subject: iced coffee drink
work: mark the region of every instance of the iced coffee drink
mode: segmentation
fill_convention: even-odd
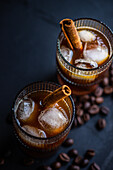
[[[61,84],[68,84],[74,94],[79,95],[89,93],[94,90],[97,86],[98,82],[105,76],[108,69],[112,61],[113,36],[112,33],[109,28],[108,28],[103,24],[98,21],[90,19],[80,19],[73,21],[70,19],[65,19],[60,22],[61,28],[61,32],[58,38],[57,45],[57,61],[58,79]]]
[[[69,87],[67,86],[58,87],[57,85],[51,83],[47,83],[39,82],[41,83],[36,83],[27,87],[20,93],[15,102],[13,120],[15,129],[15,133],[24,149],[27,153],[33,156],[40,157],[48,156],[50,154],[55,151],[58,147],[65,139],[69,132],[74,116],[74,106],[71,96],[70,98],[71,91]]]

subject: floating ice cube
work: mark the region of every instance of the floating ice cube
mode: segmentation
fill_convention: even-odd
[[[90,59],[76,59],[75,62],[75,66],[79,68],[88,69],[90,69],[98,67],[98,64],[94,61]]]
[[[85,30],[81,30],[83,31],[78,31],[80,38],[83,42],[85,42],[94,41],[96,38],[94,34],[89,31]]]
[[[20,120],[27,120],[30,116],[34,110],[35,106],[35,102],[31,99],[27,98],[25,99],[23,99],[19,102],[17,110],[17,116],[19,119]]]
[[[46,138],[46,135],[44,131],[35,127],[26,125],[25,124],[22,128],[28,133],[33,136],[37,137]]]
[[[98,63],[99,64],[101,64],[107,59],[108,55],[108,49],[105,45],[104,47],[99,45],[95,48],[91,49],[84,49],[83,54],[86,59],[90,59]]]
[[[73,54],[73,51],[68,48],[64,46],[61,46],[61,52],[64,58],[69,62],[71,62]]]
[[[61,111],[54,107],[53,108],[49,108],[41,112],[41,113],[38,118],[38,120],[41,126],[43,127],[44,131],[48,133],[49,134],[54,135],[59,133],[63,130],[66,125],[67,125],[68,121],[67,115],[64,115]]]

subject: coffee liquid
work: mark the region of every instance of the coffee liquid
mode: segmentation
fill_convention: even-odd
[[[44,131],[43,127],[40,124],[38,120],[39,115],[40,115],[42,110],[45,109],[40,105],[42,104],[40,104],[43,99],[49,94],[51,93],[48,91],[37,91],[39,92],[34,92],[24,97],[26,97],[32,99],[35,103],[35,107],[36,107],[35,111],[32,115],[32,112],[31,114],[28,121],[26,120],[27,121],[23,121],[19,120],[18,115],[17,118],[19,121],[22,128],[24,125],[28,125],[34,127],[35,127]],[[58,109],[67,119],[68,121],[66,125],[62,128],[62,131],[68,126],[69,123],[71,118],[70,111],[68,106],[65,100],[61,100],[61,101],[55,104],[54,107]],[[52,134],[47,131],[45,132],[47,137],[51,137],[55,135],[53,134]],[[59,132],[58,133],[62,132],[61,131]]]
[[[106,62],[107,62],[108,58],[109,60],[110,52],[110,47],[109,42],[105,36],[99,31],[95,30],[97,29],[91,28],[87,27],[89,28],[77,28],[78,33],[79,32],[85,30],[91,33],[95,36],[95,40],[88,42],[87,41],[87,50],[93,49],[97,47],[99,45],[103,48],[108,48],[108,53],[107,58],[99,63],[98,62],[98,67]],[[75,66],[77,66],[75,62],[75,60],[80,59],[85,59],[83,53],[83,51],[80,51],[76,49],[73,50],[73,55],[71,60],[70,63],[71,64]],[[69,48],[68,42],[67,41],[65,37],[64,38],[64,34],[61,34],[61,42],[60,47],[61,49],[63,45],[64,47]],[[92,65],[88,63],[87,64],[85,63],[88,69],[92,69]],[[86,42],[85,42],[81,40],[83,47],[84,50],[85,46]]]

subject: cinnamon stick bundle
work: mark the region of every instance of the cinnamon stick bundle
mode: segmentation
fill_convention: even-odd
[[[83,46],[82,48],[82,42],[81,44],[80,38],[78,34],[77,30],[73,21],[74,20],[68,19],[62,19],[64,20],[60,21],[61,28],[68,42],[71,49],[73,50],[73,48],[76,49],[82,50]]]
[[[57,89],[53,92],[48,95],[43,99],[42,104],[43,107],[50,107],[50,106],[55,104],[56,103],[68,96],[71,95],[71,90],[67,85],[63,85],[63,86]]]

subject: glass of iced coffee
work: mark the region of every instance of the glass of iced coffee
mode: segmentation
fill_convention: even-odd
[[[83,19],[70,20],[72,19],[65,19],[60,22],[61,27],[61,31],[57,40],[57,49],[56,56],[58,75],[58,79],[61,85],[62,84],[67,84],[75,95],[80,95],[87,94],[91,92],[97,87],[99,82],[103,79],[103,77],[107,75],[107,71],[111,63],[113,58],[112,54],[113,48],[113,34],[111,30],[104,24],[98,20],[86,18],[81,18]]]
[[[70,88],[68,86],[64,85],[65,86],[60,86],[56,84],[48,82],[38,82],[31,84],[24,88],[17,96],[14,105],[13,122],[15,133],[16,136],[22,149],[27,153],[32,156],[41,158],[50,156],[50,155],[56,151],[59,146],[60,146],[67,136],[70,130],[75,114],[75,108],[73,100],[71,96],[70,97],[71,92]]]

